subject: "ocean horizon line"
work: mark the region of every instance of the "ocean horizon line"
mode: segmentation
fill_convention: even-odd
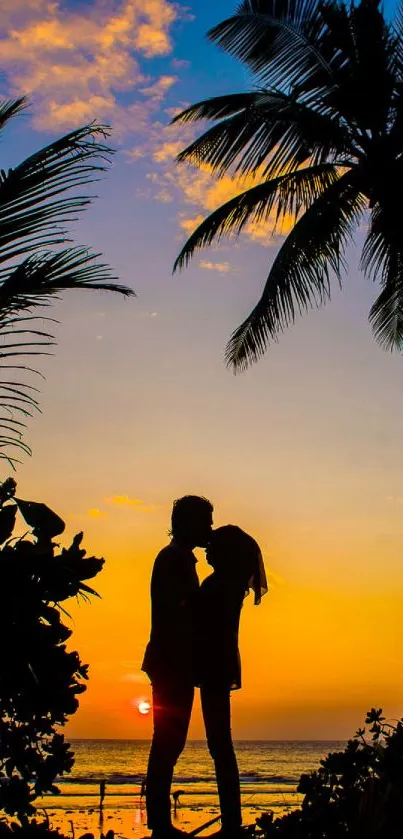
[[[261,744],[276,743],[345,743],[350,738],[259,738],[237,738],[233,740],[234,744],[239,743]],[[118,742],[122,743],[126,742],[141,743],[151,743],[151,738],[137,738],[123,737],[119,738],[91,737],[70,737],[66,734],[64,739],[73,742]],[[205,737],[198,739],[188,739],[186,744],[201,744],[206,743]]]

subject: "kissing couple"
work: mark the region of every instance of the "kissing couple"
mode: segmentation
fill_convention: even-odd
[[[173,503],[171,525],[171,542],[159,552],[154,564],[151,582],[152,621],[150,638],[142,666],[152,683],[154,729],[146,780],[147,820],[153,839],[179,839],[187,834],[173,827],[171,819],[171,787],[175,765],[185,746],[196,686],[200,687],[202,711],[209,751],[214,761],[221,812],[221,836],[233,839],[241,832],[242,821],[239,776],[231,732],[230,692],[241,687],[241,668],[238,644],[240,614],[244,597],[251,588],[254,592],[254,601],[257,606],[268,589],[261,551],[256,541],[239,527],[230,524],[213,530],[213,506],[207,499],[189,494]],[[205,547],[207,561],[214,571],[199,585],[194,547]]]

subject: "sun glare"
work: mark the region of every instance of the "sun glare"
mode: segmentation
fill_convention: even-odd
[[[150,703],[146,700],[139,700],[137,704],[138,710],[140,714],[145,715],[149,714],[151,707]]]

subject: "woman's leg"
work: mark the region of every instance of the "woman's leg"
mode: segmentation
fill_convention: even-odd
[[[208,745],[210,753],[214,761],[215,766],[221,813],[222,832],[229,833],[240,828],[242,823],[239,776],[237,762],[232,741],[231,730],[230,701],[230,691],[225,689],[214,689],[201,687],[201,701]]]

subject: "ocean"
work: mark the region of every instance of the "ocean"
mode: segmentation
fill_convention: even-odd
[[[141,783],[145,776],[150,742],[142,740],[70,740],[76,759],[72,774],[59,780],[60,796],[44,797],[40,806],[44,807],[54,826],[62,826],[77,837],[80,831],[91,830],[96,834],[112,827],[117,837],[147,836],[144,800],[140,798]],[[330,751],[344,749],[345,743],[336,741],[239,741],[235,743],[240,773],[244,823],[253,823],[260,814],[270,809],[279,815],[297,806],[301,799],[296,789],[300,775],[318,767],[321,759]],[[179,802],[174,818],[176,824],[184,830],[190,830],[217,816],[219,811],[213,764],[204,741],[189,741],[176,767],[172,791],[180,791]],[[103,810],[99,812],[99,786],[101,779],[107,784]],[[219,823],[211,831],[218,829]]]

